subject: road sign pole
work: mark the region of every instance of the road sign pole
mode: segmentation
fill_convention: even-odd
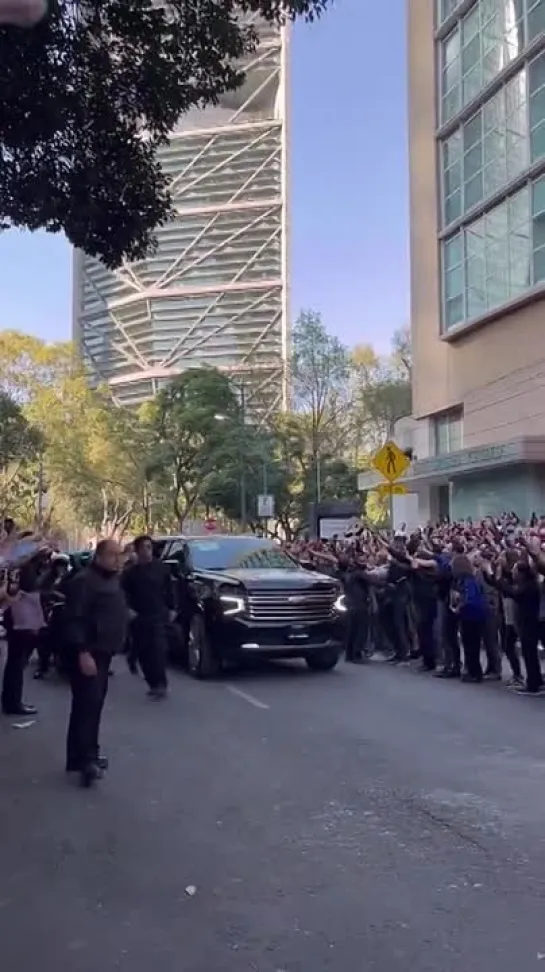
[[[394,492],[393,483],[389,483],[389,509],[390,525],[390,529],[393,533],[394,527]]]

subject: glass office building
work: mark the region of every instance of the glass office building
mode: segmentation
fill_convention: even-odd
[[[411,287],[411,320],[413,348],[414,461],[410,476],[420,498],[423,521],[449,513],[453,518],[488,515],[515,508],[522,516],[545,509],[545,123],[545,0],[408,0]]]
[[[287,130],[288,38],[286,31],[267,26],[260,32],[260,48],[248,59],[246,83],[237,91],[222,98],[217,106],[184,115],[159,157],[169,178],[176,218],[158,230],[158,248],[146,261],[123,266],[115,273],[78,251],[74,255],[73,336],[95,382],[106,382],[119,402],[136,405],[154,395],[163,384],[189,367],[215,366],[243,381],[259,407],[275,408],[285,403],[288,336],[288,245],[287,198],[288,134]]]

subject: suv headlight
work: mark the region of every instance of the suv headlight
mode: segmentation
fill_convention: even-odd
[[[244,598],[231,594],[220,594],[220,601],[222,605],[224,616],[234,616],[243,613],[245,609],[245,603]]]
[[[334,609],[339,612],[343,613],[347,611],[346,599],[344,594],[340,594],[334,603]]]

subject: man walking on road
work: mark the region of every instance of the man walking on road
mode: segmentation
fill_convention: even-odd
[[[123,584],[132,618],[132,633],[136,655],[149,688],[149,697],[159,699],[166,696],[168,685],[166,671],[166,665],[168,649],[168,625],[175,617],[174,590],[171,575],[167,566],[159,560],[154,559],[152,539],[148,536],[139,536],[134,542],[136,562],[126,570],[123,579]]]
[[[107,760],[100,756],[99,737],[102,712],[108,688],[108,677],[112,657],[123,649],[127,630],[128,612],[125,597],[120,582],[120,548],[114,540],[108,539],[99,543],[90,566],[79,573],[68,587],[65,620],[67,667],[71,679],[72,702],[67,739],[67,772],[80,772],[82,785],[89,786],[102,775],[107,766]]]

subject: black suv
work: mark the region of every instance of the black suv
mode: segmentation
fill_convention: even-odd
[[[219,671],[223,661],[235,661],[248,656],[275,659],[304,658],[310,669],[324,671],[334,669],[343,645],[345,606],[340,584],[332,578],[303,568],[293,560],[273,541],[252,536],[215,535],[207,537],[182,537],[160,538],[156,545],[156,554],[170,565],[177,584],[179,603],[179,617],[184,634],[183,643],[190,673],[197,678],[211,677]]]

